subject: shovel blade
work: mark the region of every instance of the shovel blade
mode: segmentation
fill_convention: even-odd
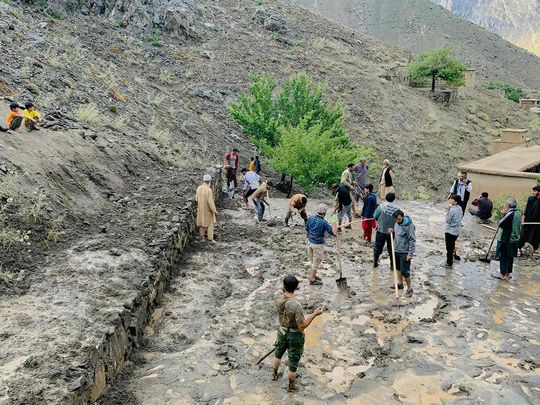
[[[343,277],[336,279],[336,283],[338,288],[340,291],[344,291],[348,290],[347,279]]]
[[[479,258],[479,261],[481,262],[488,263],[488,265],[491,261],[491,259],[483,258]]]

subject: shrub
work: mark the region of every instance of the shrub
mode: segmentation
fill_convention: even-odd
[[[521,213],[523,215],[524,210],[528,197],[526,194],[518,197],[508,194],[493,200],[493,218],[497,221],[501,219],[502,217],[501,211],[506,207],[506,201],[511,198],[516,198],[518,204],[518,209]]]
[[[156,33],[152,33],[147,36],[147,40],[151,43],[152,46],[157,47],[161,47],[162,45],[162,39],[160,35]]]
[[[495,89],[504,90],[506,98],[519,104],[521,98],[525,96],[524,90],[520,88],[511,86],[507,83],[495,81],[491,81],[484,85],[485,88],[490,89]]]
[[[89,103],[90,104],[83,105],[76,110],[75,113],[76,118],[80,121],[92,125],[99,125],[101,121],[100,120],[100,115],[98,110],[95,104]]]

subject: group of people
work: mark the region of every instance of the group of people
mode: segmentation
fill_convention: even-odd
[[[286,227],[294,215],[298,214],[304,221],[310,265],[309,285],[318,286],[324,284],[317,273],[324,258],[326,236],[337,236],[341,229],[350,227],[354,220],[354,204],[362,204],[360,216],[365,240],[371,242],[373,228],[375,232],[373,243],[373,268],[379,267],[379,259],[386,245],[391,269],[396,268],[398,276],[397,288],[405,290],[405,296],[411,297],[414,293],[411,278],[411,264],[416,252],[416,235],[414,221],[395,203],[396,195],[393,188],[395,177],[388,161],[385,162],[378,191],[384,192],[384,201],[379,205],[373,185],[368,182],[368,164],[364,158],[356,165],[349,165],[342,175],[339,183],[332,186],[335,195],[335,205],[332,211],[338,218],[333,225],[325,218],[330,208],[323,204],[318,206],[315,214],[308,217],[306,210],[308,199],[304,194],[297,194],[290,198],[285,219]],[[311,314],[305,317],[301,305],[293,296],[300,282],[293,274],[284,277],[282,288],[273,296],[278,313],[280,325],[276,342],[272,379],[277,381],[282,357],[287,351],[289,361],[288,386],[289,392],[297,389],[295,382],[298,365],[303,353],[304,341],[304,331],[322,311],[318,308]],[[540,240],[540,225],[521,228],[523,224],[540,222],[540,186],[534,186],[522,216],[518,210],[516,200],[509,199],[498,223],[496,255],[499,259],[500,273],[497,277],[506,280],[511,279],[514,259],[519,249],[528,241],[537,251]],[[452,185],[448,198],[449,203],[445,219],[446,267],[451,268],[454,260],[461,260],[456,251],[456,242],[460,233],[462,220],[472,193],[472,183],[465,172],[460,172]],[[248,206],[248,198],[251,197],[257,211],[257,219],[263,220],[264,208],[268,203],[268,192],[273,186],[271,181],[262,182],[258,170],[251,165],[242,169],[242,195],[244,207]],[[208,240],[213,243],[213,229],[217,213],[210,184],[211,177],[205,174],[202,185],[197,189],[196,198],[198,203],[197,222],[202,240],[207,235]],[[471,203],[478,209],[469,209],[469,213],[483,222],[492,217],[493,205],[487,193],[483,193]],[[226,163],[228,184],[234,181],[239,164],[237,150],[227,153]]]
[[[23,124],[30,131],[39,130],[39,123],[44,122],[41,113],[36,109],[34,104],[29,101],[24,104],[24,107],[20,106],[18,102],[12,102],[10,105],[10,110],[6,118],[6,128],[0,126],[0,130],[4,132],[10,131],[19,132]]]

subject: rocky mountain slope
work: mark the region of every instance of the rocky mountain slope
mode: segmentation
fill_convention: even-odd
[[[343,104],[351,139],[374,148],[380,156],[394,161],[399,196],[415,195],[422,185],[435,197],[443,194],[455,172],[456,164],[488,154],[491,140],[506,126],[530,128],[532,137],[539,138],[539,119],[487,90],[480,90],[446,106],[433,101],[424,90],[409,88],[402,80],[408,54],[368,36],[281,1],[262,7],[252,0],[198,1],[182,0],[150,2],[139,0],[129,2],[64,0],[59,2],[25,1],[0,2],[0,52],[9,63],[0,64],[1,113],[4,117],[9,100],[32,100],[47,118],[46,128],[38,133],[0,134],[0,160],[12,173],[0,175],[3,229],[26,235],[22,238],[0,239],[2,258],[0,273],[0,318],[10,322],[0,322],[0,401],[11,403],[70,403],[81,377],[86,350],[93,349],[108,324],[127,299],[138,294],[161,252],[162,241],[177,227],[178,220],[207,167],[220,162],[226,149],[236,144],[244,159],[256,151],[228,115],[228,104],[247,88],[251,73],[272,73],[279,79],[304,69],[315,80],[327,82],[329,97]]]
[[[431,0],[460,16],[497,34],[511,42],[540,56],[540,1],[536,0]]]
[[[413,53],[439,48],[446,45],[451,45],[459,56],[470,66],[476,69],[481,79],[503,81],[534,90],[540,88],[540,58],[504,40],[499,36],[457,16],[451,12],[426,0],[295,0],[297,3],[316,11],[324,16],[378,38],[388,43]],[[486,1],[491,4],[496,2]]]

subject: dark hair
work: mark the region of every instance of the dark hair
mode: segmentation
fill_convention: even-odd
[[[462,199],[461,200],[461,196],[457,195],[452,195],[451,199],[452,199],[458,203],[461,203]]]
[[[298,288],[299,281],[298,280],[295,276],[291,275],[287,275],[283,280],[283,284],[285,291],[292,293]]]
[[[374,187],[373,186],[372,184],[369,184],[367,185],[363,188],[367,188],[370,192],[372,192]]]
[[[254,160],[254,157],[250,157],[250,160]]]
[[[354,163],[349,163],[347,167],[349,168],[355,166]]]
[[[540,186],[536,186],[532,188],[533,191],[540,192]]]
[[[404,217],[405,215],[403,211],[401,210],[397,210],[393,213],[393,217],[396,218],[399,216],[400,216]]]
[[[331,186],[332,189],[334,190],[340,187],[339,186],[337,183],[333,183]]]
[[[259,156],[255,156],[255,159],[259,159]]]
[[[25,110],[26,109],[34,107],[34,104],[33,103],[29,101],[30,102],[26,102],[24,106],[25,106]]]
[[[240,172],[243,173],[248,171],[247,168],[245,168],[245,167],[241,169]]]
[[[12,110],[16,108],[20,108],[19,104],[15,102],[11,102],[13,103],[10,103],[10,110]]]
[[[267,181],[267,185],[271,186],[272,188],[273,186],[273,182],[271,181]]]
[[[238,149],[237,148],[233,148],[233,152],[238,152]]]
[[[487,198],[489,197],[487,196],[489,196],[487,192],[482,192],[481,195],[482,197]]]
[[[393,202],[395,199],[396,198],[395,193],[391,192],[387,193],[385,197],[386,201],[391,202]]]
[[[467,176],[468,173],[465,171],[461,170],[460,173],[463,175]]]
[[[307,202],[307,197],[303,196],[305,197],[302,197],[300,201],[301,201],[302,204],[306,204]]]

